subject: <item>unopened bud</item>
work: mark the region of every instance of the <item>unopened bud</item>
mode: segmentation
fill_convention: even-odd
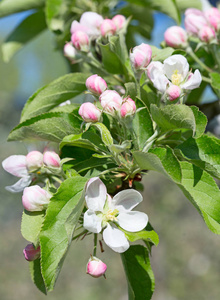
[[[29,171],[34,171],[42,167],[43,165],[43,154],[41,152],[37,151],[33,151],[29,152],[26,156],[26,164]]]
[[[99,259],[93,256],[93,257],[90,258],[88,263],[87,266],[87,274],[91,275],[92,277],[97,278],[105,274],[105,273],[107,269],[107,265],[104,263]]]
[[[204,12],[206,18],[211,26],[213,26],[216,31],[218,31],[220,28],[220,12],[217,8],[213,7],[208,10]]]
[[[77,50],[82,50],[80,51],[88,52],[89,50],[89,38],[87,34],[88,33],[86,33],[82,31],[77,31],[71,36],[71,40],[74,46]]]
[[[208,43],[215,39],[215,32],[211,27],[207,26],[203,26],[200,30],[198,34],[199,37],[201,41],[206,42],[204,43]]]
[[[181,93],[181,88],[179,86],[175,85],[170,85],[172,86],[169,86],[166,92],[169,100],[172,101],[173,101],[180,97]]]
[[[101,29],[101,33],[103,37],[106,37],[108,35],[114,35],[117,29],[117,28],[113,21],[109,19],[105,19],[102,23],[100,29]]]
[[[97,122],[99,121],[101,116],[101,112],[93,103],[87,102],[81,105],[79,110],[79,114],[83,119],[86,122]]]
[[[34,244],[29,244],[24,248],[23,253],[24,255],[26,260],[29,261],[33,261],[39,258],[40,256],[40,245],[36,250],[33,245]]]
[[[26,187],[23,192],[22,201],[24,208],[28,211],[41,211],[47,208],[51,196],[48,192],[37,185],[32,185],[34,186]]]
[[[187,35],[186,31],[182,28],[178,26],[171,26],[165,31],[164,36],[165,41],[168,46],[176,48],[183,48],[187,46]]]
[[[96,74],[87,78],[86,82],[86,86],[88,90],[98,96],[102,94],[107,88],[107,84],[104,79]]]
[[[134,47],[132,52],[130,54],[130,60],[134,69],[137,70],[142,69],[147,67],[150,62],[152,54],[152,52],[151,47],[147,44],[146,44],[143,43],[138,46]]]
[[[102,108],[103,106],[104,111],[111,113],[111,114],[115,112],[115,111],[119,111],[121,107],[122,102],[122,98],[116,91],[112,90],[106,90],[105,92],[100,95],[99,99],[101,103]]]
[[[126,18],[122,15],[118,15],[120,14],[117,15],[112,18],[113,23],[114,23],[117,29],[118,30],[122,29],[124,26],[126,22]]]
[[[127,98],[125,102],[122,104],[121,109],[121,115],[123,118],[129,115],[131,115],[135,114],[136,110],[136,106],[134,101],[130,98]]]
[[[205,17],[203,12],[197,9],[187,9],[185,12],[185,22],[184,20],[185,27],[187,32],[194,35],[197,35],[199,31],[203,26],[208,25],[208,23]]]
[[[64,49],[64,55],[73,62],[74,62],[75,58],[76,60],[77,53],[76,49],[73,46],[71,42],[69,42],[65,44]]]
[[[43,156],[43,161],[46,166],[55,168],[59,168],[60,166],[60,158],[58,154],[56,152],[52,151],[46,151]]]

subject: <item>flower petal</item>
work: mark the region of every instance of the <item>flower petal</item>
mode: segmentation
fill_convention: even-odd
[[[190,74],[189,79],[181,86],[184,90],[185,89],[191,90],[199,87],[201,83],[202,79],[201,75],[198,69],[196,70],[195,70],[194,74]]]
[[[88,208],[94,211],[102,211],[106,200],[107,192],[106,187],[102,181],[97,177],[94,177],[89,180],[87,184],[86,193],[85,197]]]
[[[96,215],[93,211],[89,210],[87,210],[84,215],[84,222],[83,224],[84,228],[91,232],[95,233],[99,233],[101,230],[102,229],[101,224],[101,218]]]
[[[128,211],[130,212],[121,213],[117,216],[118,224],[124,229],[130,232],[135,232],[143,230],[146,226],[148,222],[148,217],[145,213],[136,211]]]
[[[27,177],[23,177],[19,180],[13,185],[9,186],[6,186],[5,189],[11,192],[16,193],[23,191],[25,187],[29,186],[32,180],[31,176],[25,176]]]
[[[125,252],[129,247],[129,243],[124,234],[124,233],[117,228],[115,227],[113,227],[108,224],[106,228],[103,232],[103,237],[104,241],[106,244],[108,246],[113,250],[116,252],[121,253]]]
[[[170,83],[166,76],[165,76],[162,63],[158,61],[154,61],[150,63],[147,69],[147,75],[152,82],[155,88],[156,88],[162,93],[164,93],[165,92],[167,87]]]
[[[164,60],[164,71],[168,78],[171,79],[172,79],[172,75],[176,72],[174,71],[178,71],[179,75],[180,73],[183,81],[185,79],[189,71],[189,65],[186,58],[182,55],[176,54],[178,55],[173,55]]]
[[[113,198],[112,202],[115,208],[119,210],[119,212],[121,212],[130,211],[140,203],[143,199],[142,195],[137,191],[133,189],[126,189],[128,190],[124,190],[116,194]]]
[[[5,159],[2,163],[3,168],[8,172],[13,175],[19,177],[23,177],[28,176],[28,171],[26,165],[26,156],[22,155],[12,155]]]

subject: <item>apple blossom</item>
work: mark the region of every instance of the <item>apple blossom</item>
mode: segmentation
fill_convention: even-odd
[[[132,65],[135,70],[139,70],[147,67],[150,62],[152,54],[152,52],[151,47],[147,44],[142,43],[142,44],[139,45],[133,48],[133,49],[130,53],[130,60]]]
[[[30,172],[35,171],[43,166],[43,154],[41,152],[37,151],[33,151],[29,152],[26,156],[26,164],[27,168]]]
[[[71,28],[71,32],[72,34],[76,32],[77,31],[82,31],[88,34],[88,35],[92,40],[96,39],[99,35],[101,35],[100,27],[103,21],[104,20],[102,16],[94,12],[84,12],[81,16],[80,20],[79,22],[75,21],[72,22]]]
[[[136,111],[136,106],[134,101],[130,98],[126,98],[121,107],[120,113],[123,118],[129,115],[134,115]]]
[[[120,110],[122,102],[122,98],[116,91],[112,90],[106,90],[105,92],[100,95],[99,99],[103,108],[103,110],[111,114],[115,112]]]
[[[39,245],[37,249],[36,250],[33,244],[29,244],[24,248],[23,253],[24,255],[26,260],[29,261],[33,261],[39,258],[40,256],[40,247]]]
[[[214,28],[216,32],[220,29],[220,12],[217,8],[213,7],[209,9],[204,12],[205,16],[209,23]]]
[[[99,121],[101,116],[101,112],[94,104],[89,102],[86,102],[81,105],[79,110],[79,114],[83,119],[86,122],[97,122]]]
[[[208,23],[203,12],[197,9],[194,9],[190,8],[185,11],[185,22],[184,20],[185,27],[187,32],[194,35],[197,35],[199,31],[203,26],[208,25]]]
[[[202,41],[206,43],[210,43],[211,41],[215,39],[215,32],[211,27],[207,26],[203,26],[200,30],[198,34],[198,36],[200,39]]]
[[[100,276],[104,275],[107,269],[107,265],[101,261],[101,260],[94,256],[92,256],[89,260],[88,264],[87,265],[87,269],[86,273],[90,275],[95,278],[102,277]]]
[[[114,35],[117,29],[116,25],[115,24],[112,20],[108,19],[105,19],[102,23],[100,29],[101,29],[101,33],[103,37],[105,37],[109,35]]]
[[[58,154],[56,152],[52,151],[46,151],[45,153],[44,151],[43,157],[43,161],[46,166],[55,168],[59,168],[60,166],[60,158]]]
[[[131,210],[135,207],[142,201],[142,195],[137,191],[133,189],[124,190],[118,193],[112,198],[107,194],[107,190],[105,185],[97,176],[89,180],[87,184],[85,198],[88,208],[84,215],[84,222],[83,224],[84,228],[93,233],[99,233],[103,231],[103,237],[104,241],[110,248],[116,252],[121,253],[125,252],[129,247],[129,243],[123,231],[122,231],[116,226],[119,226],[123,229],[130,232],[137,232],[143,230],[146,226],[148,222],[148,216],[144,213]]]
[[[107,89],[107,84],[105,80],[101,77],[96,74],[87,78],[86,82],[86,86],[88,90],[94,94],[99,96],[100,95]]]
[[[77,50],[82,50],[80,51],[88,52],[89,50],[89,38],[87,34],[88,33],[86,33],[82,31],[76,31],[76,32],[72,34],[71,39],[72,42],[74,46]]]
[[[64,50],[64,56],[65,56],[70,60],[72,61],[70,62],[74,63],[75,60],[77,55],[77,50],[73,46],[71,42],[69,42],[65,44],[64,48],[63,52]]]
[[[47,208],[51,196],[48,192],[37,185],[32,185],[34,186],[27,187],[24,189],[22,199],[22,203],[24,207],[27,211],[41,211]]]
[[[186,31],[182,28],[178,26],[171,26],[165,31],[164,36],[165,41],[168,46],[176,48],[185,48],[187,45],[187,35]]]
[[[112,18],[113,23],[116,25],[117,31],[118,31],[123,28],[126,22],[126,18],[122,15],[118,15],[120,14],[116,15]]]

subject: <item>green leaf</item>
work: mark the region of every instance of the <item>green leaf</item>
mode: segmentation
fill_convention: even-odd
[[[32,9],[36,9],[40,8],[44,6],[45,0],[15,0],[17,1],[11,0],[2,0],[0,3],[0,17],[3,17],[12,14]]]
[[[109,168],[115,167],[114,163],[113,165],[111,158],[110,160],[109,157],[105,157],[101,158],[92,157],[90,158],[83,160],[77,164],[74,165],[74,169],[80,173],[81,173],[90,169],[101,167],[101,171],[100,172]]]
[[[9,36],[5,42],[2,47],[3,59],[5,62],[9,62],[9,60],[13,57],[15,53],[21,49],[24,45],[34,38],[43,31],[46,27],[45,16],[43,11],[39,11],[29,16],[18,25],[15,29]]]
[[[155,61],[163,61],[170,56],[171,56],[174,51],[174,49],[170,47],[168,47],[164,49],[160,49],[156,47],[151,45],[150,48],[151,46],[152,52],[152,60]]]
[[[196,124],[196,127],[195,138],[199,138],[204,132],[206,128],[207,122],[207,117],[200,111],[198,107],[194,106],[190,106],[191,109],[194,115],[195,120]]]
[[[151,112],[153,120],[155,121],[160,128],[162,132],[165,132],[176,129],[176,130],[181,129],[187,129],[192,130],[193,134],[195,134],[197,128],[196,127],[196,122],[194,112],[191,108],[185,105],[170,105],[160,108],[153,104],[151,104]],[[199,122],[199,126],[202,126],[200,124]],[[201,127],[200,129],[199,131],[201,131]]]
[[[71,0],[47,0],[46,3],[46,10],[47,22],[48,26],[51,30],[56,31],[58,30],[63,31],[65,26],[66,21],[67,21],[70,16],[71,3],[72,5],[73,1]]]
[[[22,217],[21,230],[22,236],[28,241],[34,244],[36,248],[37,244],[38,246],[39,239],[39,235],[44,218],[45,213],[43,212],[31,212],[24,210]]]
[[[220,223],[220,213],[219,215],[220,207],[220,192],[218,187],[214,180],[208,173],[193,165],[187,162],[180,162],[182,173],[182,179],[181,184],[178,185],[185,195],[192,203],[202,214],[210,229],[218,233],[220,228],[218,224],[216,229],[214,230],[213,229],[216,223],[214,221]]]
[[[129,296],[129,300],[150,300],[152,296],[155,286],[155,281],[153,272],[151,268],[148,250],[143,246],[140,245],[130,246],[130,247],[127,251],[121,254],[121,256],[128,283]]]
[[[29,263],[29,268],[31,275],[32,280],[39,290],[46,295],[47,294],[47,290],[45,286],[43,278],[41,272],[40,259],[35,259],[37,260],[31,261]]]
[[[21,119],[21,123],[25,120],[38,115],[49,111],[63,102],[80,94],[86,89],[85,82],[89,75],[85,73],[74,73],[72,74],[68,74],[57,79],[44,87],[40,89],[33,95],[29,98],[22,112]]]
[[[74,176],[76,177],[70,178],[63,182],[55,195],[50,200],[46,213],[45,221],[44,221],[40,236],[41,254],[41,269],[45,284],[49,292],[53,289],[56,281],[66,255],[72,240],[73,234],[84,206],[84,196],[82,196],[83,190],[87,179],[79,176]]]
[[[220,140],[212,136],[203,135],[203,136],[197,139],[191,138],[187,140],[183,143],[177,147],[181,152],[184,158],[188,160],[192,163],[203,169],[209,173],[213,176],[220,179]]]
[[[136,99],[136,104],[137,108],[141,108],[139,110],[138,109],[133,120],[133,129],[136,136],[136,141],[139,147],[139,149],[143,149],[143,147],[148,138],[152,136],[154,132],[153,127],[153,125],[151,117],[147,107],[142,108],[140,107],[143,107],[142,101],[141,101],[138,99]]]
[[[220,74],[218,73],[212,73],[210,74],[211,78],[211,84],[214,89],[216,89],[220,90]]]
[[[125,86],[126,92],[125,96],[128,96],[132,98],[133,99],[135,99],[137,95],[137,91],[136,84],[133,82],[127,82],[129,83],[125,83]]]
[[[168,177],[170,179],[177,183],[181,183],[182,176],[181,169],[179,162],[173,153],[172,149],[168,148],[155,148],[150,150],[149,149],[149,153],[145,153],[137,151],[133,152],[133,156],[141,169],[142,170],[153,170],[161,173]]]
[[[107,146],[109,146],[113,144],[113,139],[110,132],[104,124],[98,122],[91,125],[95,127],[100,131],[98,132],[100,132],[103,143]]]
[[[147,242],[150,242],[157,246],[159,243],[159,238],[156,232],[152,230],[152,231],[143,230],[138,232],[130,232],[123,230],[127,239],[132,242],[139,240],[143,240]]]
[[[79,134],[80,132],[81,120],[73,114],[63,113],[46,113],[39,116],[32,118],[21,123],[10,132],[8,139],[8,141],[14,141],[30,139],[35,139],[59,142],[66,136],[74,133]]]
[[[199,0],[176,0],[177,5],[180,10],[184,12],[186,9],[190,7],[191,8],[196,8],[200,10],[202,10],[202,8],[201,1]]]

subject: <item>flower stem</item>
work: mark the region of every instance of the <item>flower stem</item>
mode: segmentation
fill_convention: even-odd
[[[94,235],[94,243],[93,256],[96,256],[97,248],[97,241],[98,235],[96,232]]]
[[[206,65],[196,56],[191,47],[187,47],[186,51],[194,60],[196,62],[205,70],[210,73],[211,72],[212,74],[213,70]]]

